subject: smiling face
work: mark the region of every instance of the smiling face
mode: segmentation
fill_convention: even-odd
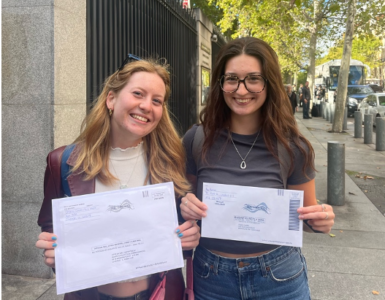
[[[244,84],[240,83],[238,90],[233,93],[223,93],[225,101],[231,112],[231,124],[232,130],[240,133],[241,127],[245,127],[246,122],[249,126],[251,131],[254,131],[260,118],[261,108],[265,102],[267,95],[267,85],[261,93],[251,93],[246,89]],[[245,54],[241,54],[232,58],[227,61],[224,74],[227,75],[234,75],[243,80],[247,75],[264,75],[262,72],[262,67],[260,61],[254,57]],[[236,126],[238,130],[235,129]]]
[[[106,104],[109,109],[114,110],[111,119],[111,146],[115,148],[118,147],[123,149],[135,146],[140,143],[143,137],[147,135],[155,129],[162,117],[163,111],[163,105],[165,100],[166,88],[164,83],[160,76],[155,73],[143,72],[136,72],[130,78],[128,82],[121,91],[117,94],[111,91],[108,94]]]

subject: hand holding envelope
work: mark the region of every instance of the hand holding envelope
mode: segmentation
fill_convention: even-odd
[[[58,294],[147,275],[182,267],[183,259],[180,239],[175,232],[177,221],[173,184],[165,183],[141,187],[53,200],[53,210],[54,230],[59,240],[56,250],[56,277]],[[180,232],[185,231],[186,244],[196,245],[197,227],[191,221],[187,224],[179,226]],[[82,264],[82,268],[77,267]]]

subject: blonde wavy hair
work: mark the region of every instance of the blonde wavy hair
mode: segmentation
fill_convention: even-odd
[[[149,180],[152,184],[173,181],[176,194],[183,197],[190,189],[190,185],[185,177],[185,152],[178,134],[170,118],[167,102],[171,92],[170,85],[170,77],[167,69],[167,65],[163,65],[151,60],[141,60],[126,64],[123,69],[117,71],[106,79],[101,93],[94,103],[92,110],[84,120],[81,129],[81,133],[74,143],[81,144],[79,155],[72,171],[85,172],[85,180],[90,180],[98,176],[98,179],[106,185],[117,179],[113,176],[109,170],[110,135],[111,131],[110,118],[106,102],[108,93],[111,91],[117,95],[129,81],[132,75],[137,72],[145,72],[157,74],[164,82],[166,89],[166,94],[164,99],[163,112],[162,117],[157,126],[153,131],[143,138],[144,150],[146,154],[145,159],[148,165],[148,172],[144,184]]]

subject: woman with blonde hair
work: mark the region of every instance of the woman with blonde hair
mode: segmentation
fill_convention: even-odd
[[[170,78],[166,67],[152,61],[140,60],[126,64],[106,79],[103,89],[93,108],[83,123],[81,133],[70,148],[71,153],[66,163],[72,172],[67,178],[70,195],[74,196],[173,181],[176,197],[184,196],[190,187],[185,177],[185,153],[179,137],[170,119],[167,104],[170,93]],[[61,182],[60,168],[61,158],[65,147],[61,147],[48,154],[44,185],[44,199],[37,223],[43,229],[35,246],[44,250],[44,263],[53,268],[55,267],[55,248],[60,238],[53,233],[52,220],[52,199],[65,197],[66,189]],[[148,299],[151,293],[151,280],[156,276],[145,276],[126,281],[109,284],[66,294],[65,300],[112,299]],[[182,248],[187,251],[197,246],[200,235],[196,223],[188,221],[178,227],[175,233],[181,238]],[[180,299],[180,294],[176,296],[166,289],[166,299]]]

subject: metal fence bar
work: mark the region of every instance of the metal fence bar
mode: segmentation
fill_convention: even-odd
[[[90,105],[100,92],[104,79],[118,69],[128,53],[144,58],[165,59],[170,66],[170,73],[172,82],[169,106],[174,121],[180,133],[184,133],[196,120],[196,82],[197,36],[195,15],[192,10],[183,9],[180,2],[169,0],[87,0],[87,100]]]

